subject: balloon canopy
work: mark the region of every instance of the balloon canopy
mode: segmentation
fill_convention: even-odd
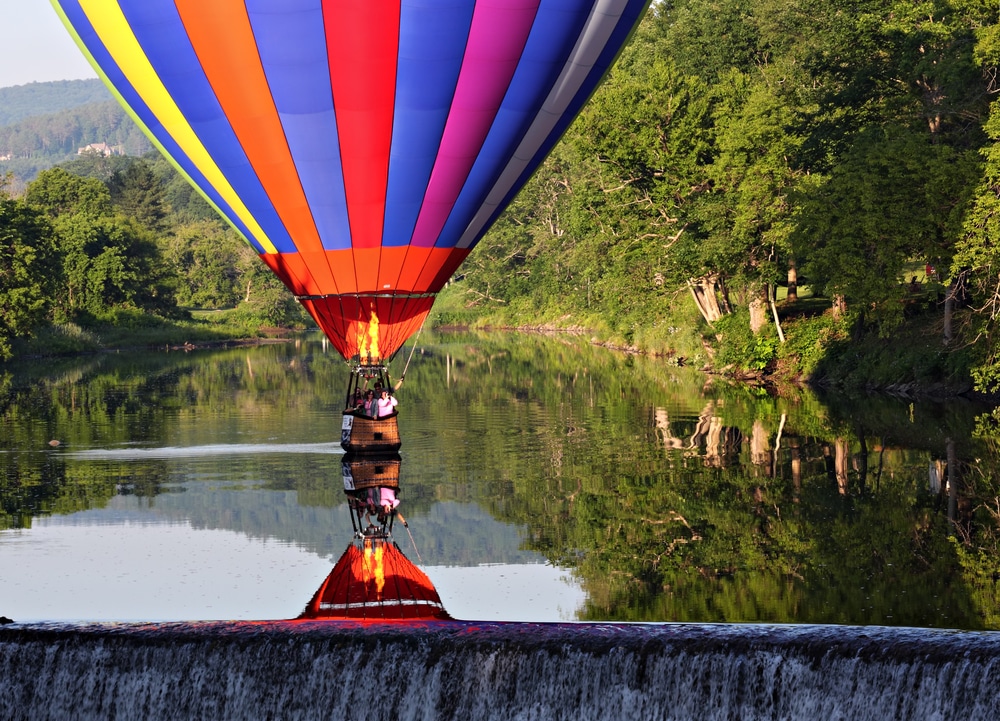
[[[358,619],[382,621],[389,620],[446,620],[450,619],[431,580],[399,550],[395,543],[387,538],[357,540],[349,546],[307,605],[299,619]]]
[[[641,0],[51,0],[68,28],[121,102],[158,147],[241,234],[303,304],[345,358],[388,359],[423,322],[439,290],[548,153],[601,80],[650,1]]]

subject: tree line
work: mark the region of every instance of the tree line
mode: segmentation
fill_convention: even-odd
[[[87,154],[68,163],[41,172],[18,198],[0,188],[0,359],[12,357],[11,342],[54,324],[86,327],[143,325],[156,318],[185,319],[191,308],[211,309],[236,308],[237,316],[248,323],[278,325],[302,322],[303,314],[289,293],[258,259],[255,253],[174,170],[169,163],[155,154],[142,158]]]
[[[23,85],[0,88],[0,127],[7,126],[31,117],[56,113],[71,108],[96,103],[105,102],[113,98],[101,80],[95,78],[90,80],[70,80],[46,82],[34,82]]]
[[[1000,258],[995,246],[1000,205],[1000,113],[995,112],[1000,45],[997,4],[978,0],[791,0],[667,0],[654,4],[605,82],[539,172],[467,262],[465,281],[471,303],[506,322],[596,319],[625,342],[669,347],[689,308],[707,337],[742,334],[745,362],[769,363],[794,336],[888,334],[900,325],[912,305],[913,282],[940,281],[940,298],[931,296],[939,336],[952,348],[970,344],[981,388],[995,389],[1000,381],[1000,359],[996,352]],[[826,330],[781,325],[804,285],[827,304]]]

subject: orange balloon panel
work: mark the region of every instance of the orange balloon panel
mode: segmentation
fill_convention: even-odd
[[[302,254],[261,254],[261,258],[296,296],[341,354],[348,359],[358,357],[363,362],[383,362],[391,358],[409,336],[419,329],[432,306],[436,290],[442,287],[468,254],[469,250],[443,249],[403,249],[382,250],[381,257],[374,250],[371,258],[360,258],[367,252],[363,249],[353,251],[325,251],[311,261],[314,266],[318,262],[331,269],[332,276],[342,276],[337,292],[330,292],[330,288],[316,285],[306,266],[309,258]],[[397,273],[402,266],[403,272],[394,283],[371,283],[377,290],[361,293],[354,278],[355,267],[371,268],[370,274],[383,277],[388,268]]]

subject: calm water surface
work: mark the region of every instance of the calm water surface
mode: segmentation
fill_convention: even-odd
[[[875,624],[974,629],[1000,629],[997,599],[1000,579],[1000,451],[981,415],[990,410],[965,401],[917,402],[885,398],[822,398],[802,389],[769,394],[650,359],[629,357],[566,338],[423,334],[400,391],[401,494],[409,530],[396,526],[395,541],[431,577],[451,615],[464,619],[688,621]],[[343,487],[338,427],[348,367],[317,335],[278,345],[185,353],[113,354],[0,370],[0,613],[19,621],[273,619],[296,617],[352,538]],[[410,347],[391,366],[398,377]]]

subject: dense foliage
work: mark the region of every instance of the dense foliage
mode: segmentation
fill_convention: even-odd
[[[973,0],[816,2],[812,0],[675,0],[654,4],[633,40],[567,137],[466,264],[467,301],[496,321],[597,327],[621,342],[696,356],[726,334],[718,321],[743,308],[742,323],[764,338],[734,360],[745,370],[759,369],[782,357],[796,332],[817,335],[809,323],[793,321],[808,294],[845,319],[835,338],[888,334],[917,311],[931,312],[926,321],[953,349],[966,321],[976,329],[964,341],[994,333],[996,275],[989,237],[994,236],[996,120],[989,120],[998,62],[996,4]],[[676,334],[692,325],[691,298],[701,317],[700,333],[685,340]],[[774,327],[780,318],[793,318],[791,328]],[[989,350],[980,362],[996,364]]]
[[[235,309],[232,315],[245,327],[301,325],[305,318],[299,306],[236,232],[226,226],[197,194],[193,194],[168,163],[155,154],[146,158],[87,155],[66,164],[40,172],[18,199],[0,189],[0,333],[0,359],[12,356],[12,343],[52,326],[83,329],[113,327],[130,330],[188,316],[188,309]]]

